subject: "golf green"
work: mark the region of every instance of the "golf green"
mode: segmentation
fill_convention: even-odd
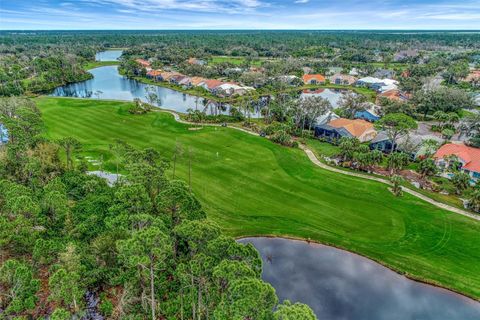
[[[308,239],[343,248],[364,255],[411,277],[455,290],[480,299],[480,222],[435,207],[412,196],[394,197],[384,184],[329,172],[313,165],[301,150],[282,147],[262,138],[228,128],[204,127],[199,130],[191,130],[191,126],[177,123],[169,113],[153,112],[143,115],[131,115],[126,110],[130,104],[126,102],[41,97],[36,99],[46,125],[46,136],[53,139],[69,136],[77,138],[84,146],[83,153],[98,160],[103,159],[105,168],[112,170],[114,157],[109,148],[118,138],[140,148],[154,147],[171,160],[176,143],[182,147],[183,152],[177,164],[177,171],[180,178],[188,181],[188,154],[192,159],[192,189],[202,203],[210,219],[214,220],[228,233],[235,236],[273,235]]]

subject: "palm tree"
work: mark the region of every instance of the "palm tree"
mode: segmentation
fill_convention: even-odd
[[[476,212],[480,212],[480,188],[477,188],[473,193],[469,200],[468,205],[468,207],[472,210]]]
[[[397,196],[397,197],[402,195],[402,188],[401,183],[403,182],[403,178],[401,176],[397,175],[393,175],[390,179],[392,184],[392,189],[391,189],[394,195]]]
[[[400,152],[396,152],[391,154],[388,158],[387,166],[391,173],[391,175],[402,169],[406,166],[407,166],[410,160],[408,155],[404,153]]]
[[[469,187],[470,183],[470,176],[467,174],[463,172],[459,172],[454,174],[451,180],[454,185],[456,189],[456,194],[460,195]]]
[[[420,162],[419,169],[420,172],[422,176],[422,178],[425,178],[427,176],[432,176],[436,174],[437,172],[437,167],[433,159],[429,158],[427,158]]]

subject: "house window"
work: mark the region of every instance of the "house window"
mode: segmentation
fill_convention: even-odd
[[[480,172],[473,172],[473,178],[480,179]]]

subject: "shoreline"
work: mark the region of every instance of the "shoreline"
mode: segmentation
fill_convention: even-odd
[[[452,289],[430,280],[419,277],[414,276],[408,273],[403,272],[379,260],[369,257],[366,255],[349,250],[341,246],[329,243],[316,240],[308,239],[287,235],[281,236],[270,234],[266,234],[264,235],[234,236],[235,240],[241,240],[251,238],[262,238],[281,239],[302,242],[306,243],[309,245],[313,244],[314,245],[328,247],[336,249],[352,255],[356,255],[357,256],[375,263],[409,280],[426,285],[428,285],[439,290],[443,290],[450,294],[454,294],[462,297],[467,299],[472,302],[480,303],[480,298],[476,298],[460,291]]]
[[[144,84],[157,86],[170,89],[175,91],[193,96],[210,100],[221,103],[233,104],[242,100],[242,96],[231,98],[226,98],[218,97],[208,92],[203,93],[195,91],[194,89],[185,89],[180,86],[162,81],[156,81],[143,77],[138,76],[134,77],[129,77],[119,71],[118,72],[120,75]],[[333,90],[338,90],[351,91],[365,96],[371,102],[375,101],[376,96],[376,92],[360,87],[331,84],[325,84],[321,85],[303,85],[299,87],[290,87],[284,90],[269,92],[260,92],[256,91],[254,98],[258,98],[268,96],[270,96],[281,93],[287,93],[306,90],[328,89]],[[90,62],[90,68],[86,68],[86,71],[92,70],[101,67],[114,66],[118,66],[120,65],[119,61],[97,61],[95,62]]]

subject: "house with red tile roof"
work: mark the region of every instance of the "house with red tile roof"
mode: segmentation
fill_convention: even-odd
[[[202,77],[195,76],[190,78],[191,82],[191,83],[193,86],[197,86],[201,84],[202,82],[206,81],[206,79]]]
[[[480,149],[468,146],[464,144],[449,143],[444,145],[435,153],[434,158],[437,165],[438,166],[443,169],[447,169],[451,164],[451,157],[454,156],[460,161],[461,165],[461,170],[468,174],[477,182],[480,178]]]
[[[218,86],[222,85],[223,83],[222,81],[214,79],[209,79],[200,83],[199,86],[200,86],[207,90],[211,92],[214,92]]]
[[[342,118],[338,118],[331,121],[326,124],[320,125],[315,126],[315,136],[318,137],[325,138],[331,141],[339,139],[343,137],[352,138],[356,138],[362,142],[366,142],[372,140],[377,134],[372,123],[361,119],[356,119],[354,120]]]
[[[480,70],[474,70],[469,73],[469,75],[463,80],[466,82],[468,82],[472,84],[473,86],[480,87]]]
[[[406,94],[397,89],[391,89],[378,94],[377,95],[377,103],[379,103],[379,102],[382,97],[394,101],[404,102],[410,99],[409,95]]]
[[[142,66],[142,67],[147,68],[151,66],[150,62],[146,61],[148,60],[140,59],[136,59],[135,61]]]
[[[326,81],[324,76],[320,74],[306,74],[302,76],[302,81],[303,79],[304,84],[324,84],[325,82]]]
[[[176,72],[162,72],[161,75],[163,81],[165,81],[169,82],[172,77],[180,75],[180,73]]]
[[[162,71],[160,70],[151,70],[146,73],[147,78],[152,79],[157,81],[161,81],[164,79],[161,77]]]

